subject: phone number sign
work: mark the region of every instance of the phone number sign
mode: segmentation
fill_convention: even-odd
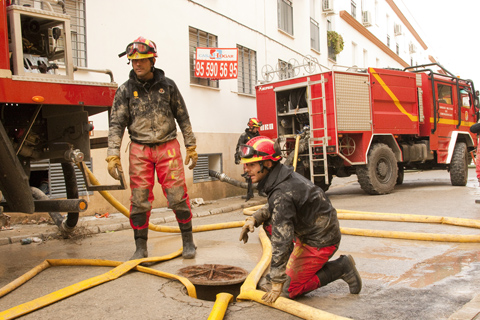
[[[195,77],[217,79],[233,79],[237,78],[238,70],[238,48],[196,48],[195,65]]]

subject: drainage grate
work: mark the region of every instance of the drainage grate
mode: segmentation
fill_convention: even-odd
[[[241,283],[247,278],[247,271],[241,268],[227,265],[211,264],[205,264],[203,265],[198,265],[186,267],[179,270],[179,275],[186,277],[195,285],[216,286],[223,286]]]

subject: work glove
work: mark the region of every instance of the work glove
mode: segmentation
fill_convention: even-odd
[[[123,173],[123,170],[121,165],[120,158],[117,156],[109,156],[105,159],[108,163],[108,171],[111,177],[112,176],[114,179],[119,180],[120,180],[120,178],[119,173]]]
[[[274,303],[280,295],[282,291],[283,287],[283,283],[278,283],[272,282],[272,287],[264,296],[263,294],[262,300],[268,303]]]
[[[254,232],[255,225],[256,221],[254,217],[247,217],[245,221],[244,226],[243,226],[240,234],[239,241],[244,241],[244,243],[245,245],[248,241],[248,232]]]
[[[195,167],[198,159],[198,155],[196,151],[195,152],[196,146],[191,146],[186,148],[186,152],[187,152],[184,165],[185,164],[187,166],[191,159],[192,162],[188,169],[192,170]]]

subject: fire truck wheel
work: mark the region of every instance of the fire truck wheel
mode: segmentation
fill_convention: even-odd
[[[402,166],[398,166],[398,170],[396,184],[399,185],[403,184],[404,176],[404,167]]]
[[[467,182],[468,176],[467,153],[467,148],[466,143],[462,142],[457,142],[454,149],[450,166],[450,174],[451,184],[454,186],[465,186]]]
[[[366,193],[374,195],[387,194],[392,192],[397,181],[398,168],[396,158],[390,147],[382,143],[374,144],[369,152],[367,165],[357,167],[356,171],[359,184]]]

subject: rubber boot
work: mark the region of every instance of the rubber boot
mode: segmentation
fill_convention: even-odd
[[[354,258],[350,255],[343,255],[340,257],[344,260],[342,261],[344,274],[342,274],[341,279],[345,281],[349,285],[350,293],[353,294],[357,294],[361,292],[362,286],[362,280],[359,273],[356,268]]]
[[[136,250],[132,257],[128,260],[133,260],[140,259],[148,257],[147,245],[148,235],[148,228],[143,228],[145,229],[134,229],[134,237],[136,246]]]
[[[333,261],[329,261],[326,263],[324,265],[316,274],[316,275],[319,279],[319,287],[323,287],[332,282],[336,280],[340,279],[343,273],[342,264],[343,259],[339,257],[339,259]]]
[[[193,241],[192,223],[190,220],[190,222],[182,224],[178,223],[181,231],[183,247],[182,257],[185,259],[192,259],[195,257],[196,253],[196,247]]]

